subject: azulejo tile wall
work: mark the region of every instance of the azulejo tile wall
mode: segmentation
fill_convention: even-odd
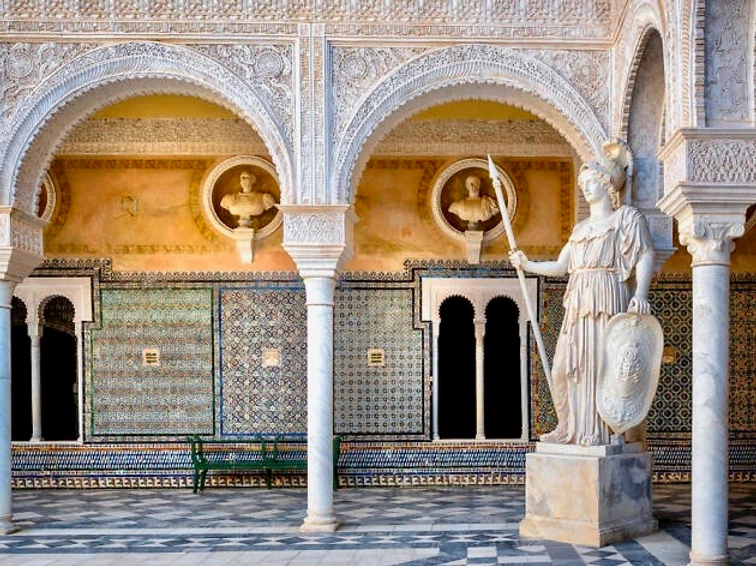
[[[100,326],[92,329],[88,368],[87,397],[90,408],[90,437],[133,435],[176,435],[194,433],[213,434],[213,305],[211,289],[161,288],[157,289],[101,289],[99,298],[101,317]],[[160,361],[155,365],[146,364],[143,355],[145,350],[156,351]]]
[[[220,317],[221,435],[292,434],[306,433],[307,410],[307,318],[304,287],[297,285],[245,288],[220,288]]]
[[[293,273],[226,274],[221,282],[217,273],[167,274],[111,273],[105,260],[43,269],[39,275],[92,276],[97,323],[88,331],[86,396],[92,422],[83,446],[13,446],[13,487],[181,487],[191,479],[187,448],[181,437],[189,431],[217,438],[264,433],[303,433],[306,428],[306,308],[303,284]],[[515,277],[504,263],[489,263],[474,267],[462,262],[409,261],[403,273],[346,273],[338,284],[335,308],[334,430],[345,435],[339,467],[342,485],[427,485],[520,483],[523,479],[525,454],[533,449],[533,442],[431,442],[430,328],[420,320],[422,277]],[[665,355],[659,389],[648,423],[649,450],[653,453],[655,481],[689,481],[690,475],[691,279],[666,277],[654,282],[651,301],[665,331]],[[730,478],[736,481],[756,481],[756,393],[753,387],[756,362],[752,355],[756,334],[756,278],[733,278],[731,286],[731,399]],[[555,425],[550,398],[531,339],[530,415],[532,440]],[[546,348],[552,353],[561,321],[565,280],[547,278],[540,281],[540,309]],[[140,365],[142,348],[161,345],[163,378]],[[211,485],[261,485],[259,476],[216,476]],[[385,367],[367,367],[367,348],[382,348],[387,356]],[[304,485],[305,475],[278,477],[279,485]],[[172,421],[170,403],[178,403],[188,418]]]
[[[413,327],[413,291],[412,287],[384,289],[352,288],[345,286],[336,293],[334,313],[334,427],[337,434],[368,435],[411,435],[422,436],[425,432],[425,385],[427,381],[423,357],[423,331]],[[382,349],[386,358],[382,365],[368,365],[368,350]]]

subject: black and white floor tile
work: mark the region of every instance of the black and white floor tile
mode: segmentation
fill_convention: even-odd
[[[20,491],[14,493],[14,520],[21,529],[18,533],[0,537],[0,566],[16,564],[25,566],[162,564],[221,565],[226,564],[383,566],[388,565],[418,566],[443,565],[543,564],[609,566],[628,564],[653,566],[687,563],[690,540],[690,487],[686,485],[655,486],[655,513],[661,528],[656,534],[598,549],[518,537],[518,523],[524,515],[524,491],[522,487],[380,489],[342,489],[335,493],[335,506],[342,526],[333,534],[306,534],[298,532],[308,504],[305,489],[211,489],[195,496],[190,490]],[[756,564],[756,485],[732,485],[730,497],[730,545],[731,564]]]

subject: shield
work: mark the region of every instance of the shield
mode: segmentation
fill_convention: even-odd
[[[621,313],[611,318],[605,330],[601,347],[602,361],[597,386],[597,409],[602,418],[616,434],[621,434],[639,424],[645,419],[657,390],[663,347],[663,331],[657,319],[651,315]]]

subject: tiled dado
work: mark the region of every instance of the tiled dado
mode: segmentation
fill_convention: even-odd
[[[440,442],[344,442],[338,466],[341,485],[347,487],[396,486],[507,485],[524,483],[525,455],[534,449],[533,443],[475,442],[444,441]],[[178,443],[132,445],[106,444],[79,446],[49,446],[15,445],[13,452],[13,489],[35,488],[190,488],[192,472],[187,444]],[[654,482],[669,483],[690,481],[690,445],[676,440],[661,440],[650,446],[654,461]],[[750,438],[730,442],[730,481],[756,482],[756,446]],[[250,473],[227,475],[214,473],[208,476],[208,485],[212,487],[263,487],[263,475]],[[276,487],[306,487],[306,474],[282,474],[275,477]]]

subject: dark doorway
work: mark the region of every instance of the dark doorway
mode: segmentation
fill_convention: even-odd
[[[471,439],[475,437],[476,421],[475,390],[475,354],[474,311],[470,301],[460,297],[450,297],[443,302],[440,308],[440,322],[438,346],[438,365],[439,369],[438,384],[438,417],[439,436],[443,439]]]
[[[11,437],[13,441],[29,441],[32,434],[31,389],[31,344],[26,323],[27,311],[26,305],[19,299],[13,296],[11,314]]]
[[[486,326],[484,344],[484,384],[485,400],[484,405],[486,438],[499,439],[509,439],[522,438],[521,369],[519,323],[519,310],[515,302],[506,297],[496,297],[489,302],[486,308]]]
[[[43,312],[43,333],[41,339],[41,378],[42,436],[47,441],[77,440],[78,436],[78,410],[76,342],[74,319],[74,308],[70,301],[63,297],[54,297],[46,302]]]

